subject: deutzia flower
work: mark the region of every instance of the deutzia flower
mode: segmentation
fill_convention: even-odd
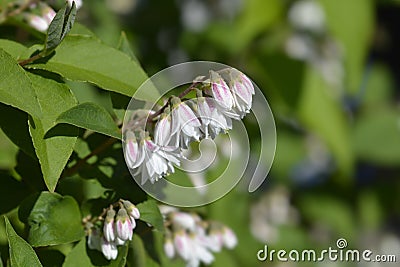
[[[88,241],[88,246],[90,249],[101,250],[101,241],[102,237],[101,237],[99,229],[93,228],[89,230]]]
[[[79,9],[82,7],[83,3],[83,1],[81,0],[67,0],[68,5],[71,7],[73,3],[74,2],[75,2],[76,8]]]
[[[164,251],[167,257],[171,259],[174,258],[175,254],[175,250],[173,242],[171,238],[167,238],[165,241],[164,246]]]
[[[49,25],[45,19],[39,16],[31,14],[27,15],[27,20],[30,26],[35,29],[41,32],[44,32],[48,29]]]
[[[224,246],[228,248],[229,249],[233,249],[237,244],[237,238],[233,231],[229,228],[225,226],[224,226],[222,230],[222,239]]]
[[[42,9],[42,18],[46,21],[47,25],[51,25],[50,24],[54,18],[56,14],[56,13],[51,7],[47,6]]]
[[[216,101],[212,98],[206,97],[197,97],[197,112],[202,122],[202,126],[201,128],[205,135],[205,138],[211,137],[213,139],[220,133],[228,130],[232,128],[232,120],[228,117],[223,114],[217,107]]]
[[[188,236],[184,230],[179,230],[181,231],[176,232],[174,236],[174,245],[176,249],[177,254],[178,253],[181,258],[187,261],[190,259],[191,253],[190,249],[191,251],[190,241],[191,241]]]
[[[118,238],[124,241],[128,240],[132,240],[133,229],[131,220],[128,215],[126,210],[124,208],[120,208],[117,215],[115,225],[116,231]]]
[[[218,104],[227,111],[229,111],[233,108],[234,101],[233,97],[228,86],[224,80],[218,73],[214,71],[210,71],[211,94]]]
[[[199,141],[199,140],[202,135],[200,129],[201,123],[194,112],[187,104],[183,102],[175,96],[172,100],[173,105],[171,113],[172,115],[172,132],[176,137],[176,144],[183,148],[187,148],[189,143],[193,140]]]
[[[172,213],[171,216],[173,223],[174,223],[181,226],[182,227],[189,230],[194,230],[196,225],[196,223],[194,219],[190,214],[183,212],[174,212],[176,213]]]
[[[135,228],[136,225],[135,220],[140,218],[140,212],[138,208],[133,204],[129,201],[125,200],[122,200],[123,204],[128,214],[129,215],[132,222],[132,229]]]
[[[103,238],[101,244],[101,250],[106,259],[110,260],[114,260],[116,259],[118,254],[118,250],[115,243],[114,242],[110,242]]]
[[[103,229],[103,231],[105,239],[106,240],[109,242],[111,242],[115,240],[115,233],[114,222],[115,212],[112,208],[108,210],[107,213],[104,224]]]
[[[236,70],[232,69],[231,72],[232,79],[231,82],[231,90],[234,97],[234,109],[237,114],[242,118],[249,112],[252,105],[252,95],[255,93],[253,84],[244,74]]]
[[[143,147],[139,147],[139,145],[136,139],[135,135],[132,131],[128,130],[126,134],[125,156],[128,166],[129,167],[133,169],[139,166],[143,162],[145,154],[143,150]]]

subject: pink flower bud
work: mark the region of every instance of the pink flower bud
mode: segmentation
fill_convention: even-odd
[[[56,14],[56,13],[51,7],[47,6],[42,9],[42,16],[43,18],[47,23],[49,26],[50,24],[54,18]]]
[[[210,71],[211,87],[211,93],[214,98],[220,106],[229,111],[233,108],[234,101],[233,97],[227,84],[226,83],[218,73],[213,71]]]
[[[132,224],[127,212],[124,208],[120,208],[117,215],[115,224],[116,226],[116,230],[118,238],[125,241],[128,240],[132,240],[133,231],[132,230]]]
[[[171,215],[173,223],[179,225],[179,226],[189,230],[194,231],[195,230],[196,224],[195,220],[190,214],[183,212],[175,212]]]
[[[125,152],[125,156],[128,166],[128,167],[133,169],[137,167],[143,162],[145,154],[143,150],[143,147],[138,144],[136,140],[136,138],[133,132],[131,131],[127,131],[126,133]]]
[[[100,236],[100,232],[98,229],[94,228],[91,228],[88,237],[88,241],[87,241],[89,249],[93,249],[101,251],[101,241],[102,237]]]
[[[129,201],[125,200],[123,200],[123,204],[128,213],[129,216],[134,219],[139,219],[140,217],[140,212],[138,208],[133,204]]]
[[[187,261],[188,260],[189,260],[191,254],[191,250],[190,241],[188,236],[183,230],[175,233],[174,238],[174,243],[177,254],[183,259]]]
[[[30,26],[35,29],[39,31],[44,32],[47,30],[49,25],[46,20],[39,16],[30,14],[27,16],[27,20]]]
[[[115,240],[115,233],[114,222],[115,212],[112,208],[108,210],[107,213],[104,224],[103,228],[103,232],[105,239],[109,242],[111,242]]]

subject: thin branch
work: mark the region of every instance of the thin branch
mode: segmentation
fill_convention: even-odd
[[[26,65],[27,64],[32,63],[34,61],[43,57],[41,53],[37,54],[33,56],[30,58],[23,60],[22,60],[18,62],[21,67],[22,65],[22,67]]]

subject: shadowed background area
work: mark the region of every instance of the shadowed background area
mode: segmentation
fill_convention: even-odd
[[[257,259],[257,252],[267,244],[270,249],[317,249],[336,248],[336,239],[345,238],[349,248],[370,249],[376,254],[394,254],[400,262],[400,79],[400,55],[399,51],[400,1],[394,0],[267,0],[100,0],[85,0],[76,20],[92,30],[107,44],[117,46],[121,30],[125,32],[138,60],[149,76],[173,64],[195,60],[217,61],[232,66],[246,73],[260,88],[268,100],[274,115],[277,128],[277,146],[275,159],[267,180],[256,192],[249,195],[246,184],[241,184],[219,201],[197,209],[208,218],[222,221],[234,230],[240,242],[233,251],[224,251],[215,255],[216,259],[212,266],[277,266],[281,267],[304,266],[393,266],[397,264],[326,262],[309,263],[269,261],[261,262]],[[2,128],[0,135],[0,169],[14,168],[17,161],[17,147],[6,138]],[[70,84],[80,103],[90,98],[110,110],[109,96],[90,86],[84,91],[77,90]],[[252,147],[256,153],[260,143],[257,127],[251,115],[245,119]],[[25,188],[21,188],[21,195],[8,195],[6,187],[0,190],[0,214],[15,208],[7,204],[10,198],[23,198]],[[5,38],[15,34],[12,26],[1,26],[0,37]],[[21,186],[5,173],[2,177],[11,188]],[[0,251],[7,250],[6,239],[0,235]],[[23,32],[18,32],[17,37],[26,42],[31,37]],[[184,266],[183,262],[175,261],[170,266]],[[2,114],[8,113],[8,107],[1,105]],[[209,172],[219,172],[217,166]],[[0,229],[5,228],[1,219]],[[2,115],[0,120],[8,119]]]

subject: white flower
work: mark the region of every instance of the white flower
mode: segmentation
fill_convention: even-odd
[[[222,250],[223,244],[223,238],[221,232],[217,231],[213,230],[215,231],[211,231],[211,232],[207,237],[207,246],[211,251],[215,252],[219,252]]]
[[[127,200],[123,200],[123,204],[127,212],[130,217],[131,221],[134,222],[135,220],[140,218],[140,212],[138,208],[133,204],[129,201]]]
[[[241,119],[247,113],[248,113],[252,105],[252,95],[255,93],[253,84],[252,83],[247,76],[240,72],[236,70],[232,69],[231,74],[232,78],[231,85],[231,90],[234,97],[234,105],[236,113],[240,115]]]
[[[205,138],[211,137],[213,140],[220,132],[228,130],[232,128],[232,122],[231,118],[224,115],[217,107],[216,101],[212,98],[206,97],[197,97],[197,112],[202,123],[202,127],[201,128],[205,135]]]
[[[93,249],[101,251],[101,242],[102,236],[101,238],[99,230],[95,228],[91,228],[88,236],[88,247],[91,249]]]
[[[187,266],[199,266],[201,261],[202,262],[207,265],[211,264],[214,260],[214,256],[212,254],[198,239],[197,235],[193,234],[190,238],[190,251],[191,251],[189,260],[187,260]]]
[[[101,244],[101,250],[106,259],[110,260],[114,260],[117,258],[118,252],[116,245],[114,242],[110,242],[103,238]]]
[[[154,134],[154,142],[161,147],[164,147],[169,146],[174,133],[172,131],[171,117],[170,114],[164,113],[163,113],[157,123],[155,127]],[[175,145],[177,144],[172,144]]]
[[[175,250],[174,245],[171,239],[169,238],[167,238],[164,244],[164,251],[167,257],[171,259],[174,258],[175,254]]]
[[[177,232],[176,232],[174,236],[174,245],[177,253],[183,260],[187,261],[190,259],[191,253],[190,240],[188,236],[185,231],[181,230]]]
[[[46,21],[47,25],[51,25],[50,24],[54,18],[56,14],[56,13],[51,7],[47,6],[42,9],[42,18]]]
[[[172,101],[174,102],[172,112],[171,110],[172,118],[172,130],[171,130],[174,135],[176,139],[176,145],[183,148],[187,148],[189,143],[194,140],[198,141],[202,135],[200,129],[201,123],[194,112],[187,104],[180,101],[180,99],[175,97]]]
[[[186,229],[194,231],[196,224],[194,217],[187,213],[183,212],[175,212],[171,214],[172,222]]]
[[[229,228],[225,226],[222,230],[222,238],[224,246],[228,248],[229,249],[233,249],[237,244],[237,238],[234,232]]]
[[[301,30],[308,30],[314,32],[320,32],[324,30],[325,24],[325,15],[320,5],[316,1],[310,0],[301,0],[303,1],[298,1],[293,4],[289,11],[289,20],[293,26]]]
[[[132,240],[133,229],[131,220],[128,215],[126,210],[124,208],[120,208],[117,215],[115,225],[116,231],[118,238],[119,238],[124,241],[128,240]]]
[[[107,214],[104,222],[103,229],[104,238],[109,242],[111,242],[115,240],[115,233],[114,222],[115,212],[112,208],[107,211]]]
[[[218,104],[227,111],[229,111],[233,108],[234,101],[233,97],[228,86],[221,76],[216,72],[211,70],[210,72],[211,88],[211,94]]]
[[[76,8],[79,9],[82,7],[83,3],[83,1],[81,0],[67,0],[68,5],[71,7],[73,2],[75,2]]]
[[[143,147],[139,147],[139,145],[136,139],[135,135],[132,131],[128,130],[126,133],[125,144],[125,156],[128,166],[128,167],[133,169],[139,166],[143,162],[145,154],[143,150]]]
[[[31,14],[27,15],[27,20],[30,26],[35,29],[39,31],[44,32],[48,29],[49,25],[45,19],[39,16]]]
[[[152,183],[163,177],[169,173],[174,172],[174,168],[172,162],[179,165],[179,161],[172,150],[170,153],[163,151],[149,138],[146,138],[139,144],[143,147],[144,159],[143,163],[139,166],[135,174],[136,175],[141,174],[143,185],[148,179]]]

